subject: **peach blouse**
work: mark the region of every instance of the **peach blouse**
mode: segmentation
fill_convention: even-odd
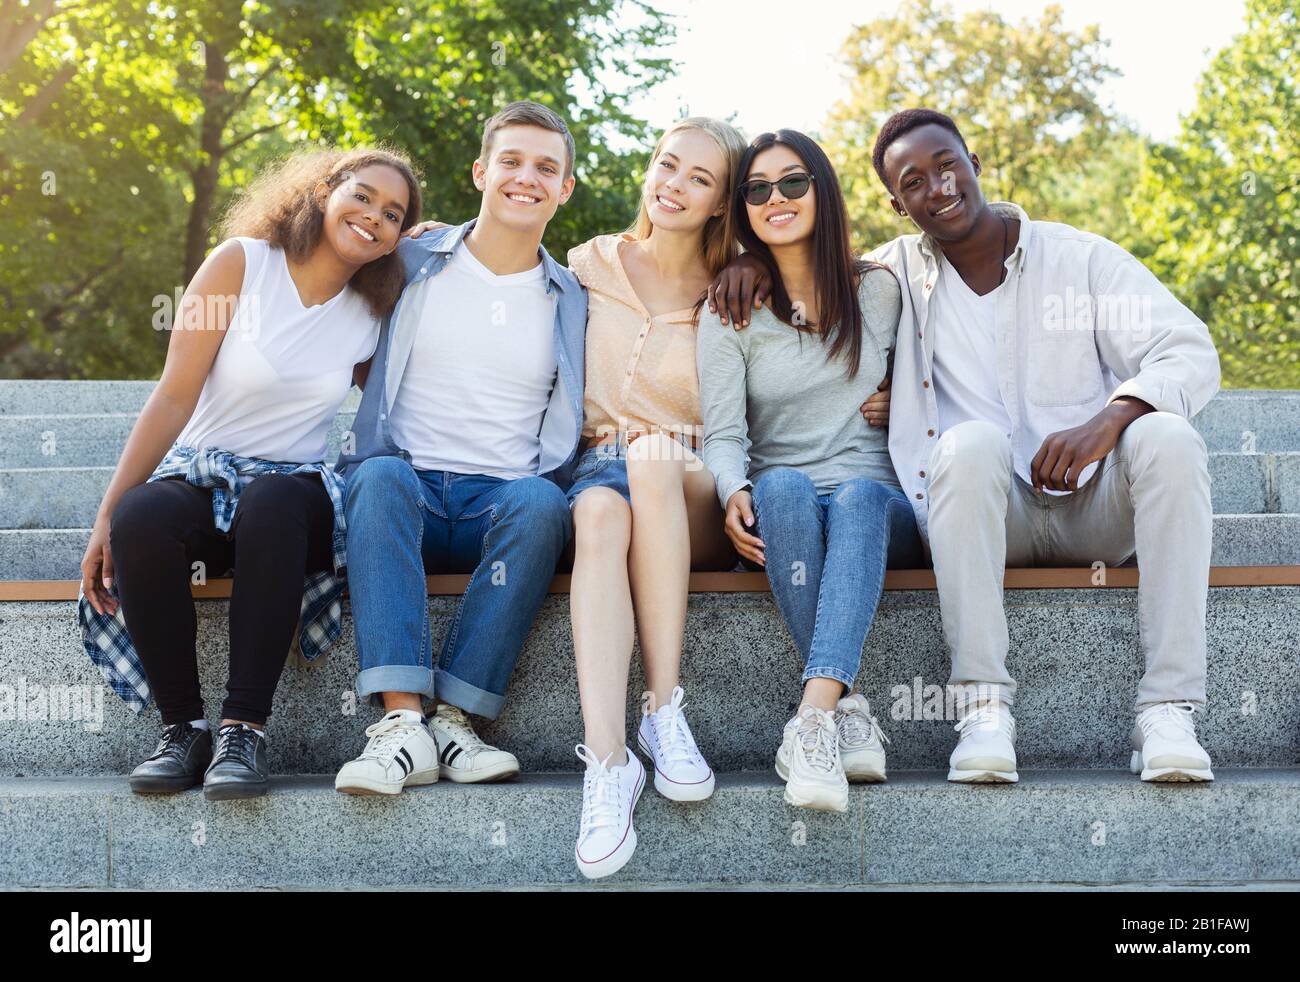
[[[658,430],[685,437],[697,446],[702,429],[700,400],[696,366],[696,330],[693,307],[651,316],[635,293],[619,256],[619,243],[635,239],[628,233],[601,235],[569,251],[567,264],[588,291],[583,438],[601,440],[617,434],[621,441]]]

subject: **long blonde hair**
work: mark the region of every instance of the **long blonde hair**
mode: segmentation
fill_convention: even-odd
[[[724,184],[723,215],[709,218],[704,228],[703,245],[706,268],[710,277],[715,277],[739,254],[735,236],[732,202],[739,163],[746,149],[746,142],[741,134],[728,123],[711,117],[689,117],[674,124],[663,133],[656,144],[647,164],[646,173],[650,171],[669,137],[684,130],[700,130],[711,136],[722,153],[726,164],[725,173],[719,177]],[[653,226],[642,194],[636,220],[626,231],[637,240],[651,237]]]

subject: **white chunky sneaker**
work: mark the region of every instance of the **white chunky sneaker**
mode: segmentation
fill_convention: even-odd
[[[583,788],[583,800],[575,856],[579,870],[588,879],[596,879],[609,876],[621,869],[631,858],[637,845],[637,837],[632,821],[634,809],[644,787],[646,775],[644,767],[638,757],[627,748],[628,763],[619,767],[608,765],[613,752],[602,761],[584,744],[578,744],[575,749],[578,757],[586,764]]]
[[[1193,721],[1194,705],[1186,702],[1166,702],[1147,707],[1138,716],[1132,734],[1133,750],[1129,769],[1144,781],[1161,782],[1197,782],[1213,780],[1210,758],[1197,740]]]
[[[835,715],[841,761],[848,782],[882,782],[886,780],[886,757],[883,744],[889,742],[871,712],[868,700],[860,693],[852,693],[839,701]]]
[[[715,775],[699,751],[682,710],[684,693],[680,687],[674,687],[670,704],[659,707],[653,714],[643,711],[638,733],[638,746],[650,759],[655,771],[654,786],[661,795],[674,801],[701,801],[711,796],[715,786]]]
[[[1014,743],[1015,735],[1015,722],[1009,708],[999,702],[988,702],[970,709],[953,728],[962,736],[950,758],[949,781],[964,783],[1018,783]]]
[[[791,805],[819,810],[846,812],[848,805],[848,784],[840,757],[836,723],[831,713],[803,703],[794,717],[785,725],[782,742],[777,754],[776,769],[779,776],[786,781],[784,800]]]
[[[512,754],[487,744],[479,738],[473,729],[466,714],[459,708],[442,702],[429,720],[429,727],[437,742],[443,777],[455,783],[479,783],[505,780],[517,776],[521,770],[517,758]]]
[[[336,778],[336,790],[350,794],[398,794],[406,786],[433,784],[439,779],[439,770],[437,746],[420,713],[412,710],[396,710],[389,713],[381,720],[366,729],[367,745],[359,757],[343,765]]]

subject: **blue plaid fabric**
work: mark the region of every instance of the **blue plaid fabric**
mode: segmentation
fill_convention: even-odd
[[[229,534],[241,491],[256,477],[270,473],[287,474],[318,473],[334,507],[333,569],[306,576],[299,623],[298,644],[303,656],[310,661],[325,653],[341,634],[346,536],[343,480],[325,463],[294,464],[241,457],[216,448],[198,449],[174,445],[149,478],[149,482],[179,477],[200,488],[211,489],[215,528]],[[82,592],[78,600],[78,617],[85,651],[112,689],[137,715],[149,705],[152,695],[138,655],[128,633],[120,605],[115,616],[97,613]]]

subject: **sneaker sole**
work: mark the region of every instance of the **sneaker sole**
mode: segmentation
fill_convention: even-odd
[[[1130,763],[1131,773],[1140,774],[1141,780],[1148,782],[1179,783],[1195,783],[1214,781],[1212,770],[1208,768],[1174,767],[1144,768],[1141,761],[1141,753],[1135,751],[1132,755]]]
[[[951,768],[948,774],[947,780],[956,783],[1018,783],[1018,772],[1014,771],[979,770],[962,770]]]
[[[615,851],[605,858],[594,863],[584,863],[578,855],[575,847],[575,861],[582,875],[589,880],[606,878],[620,871],[630,860],[637,847],[638,839],[634,826],[630,822],[627,836]],[[631,812],[634,816],[636,806],[645,787],[645,774],[643,770],[633,797]]]
[[[245,783],[204,787],[204,798],[209,801],[250,799],[263,796],[268,792],[269,782]]]
[[[716,781],[712,770],[706,780],[693,784],[684,784],[672,781],[662,775],[658,770],[651,750],[638,733],[638,748],[647,758],[654,771],[654,787],[660,795],[670,800],[681,802],[696,802],[708,799],[714,793]]]
[[[138,778],[132,777],[128,778],[130,788],[133,792],[141,794],[158,794],[175,793],[202,785],[203,778],[201,773],[192,777],[174,778],[156,777]]]
[[[402,782],[383,782],[360,777],[352,778],[345,784],[341,784],[336,777],[335,789],[342,793],[354,795],[397,795],[407,786],[423,786],[437,783],[440,775],[438,769],[420,772],[414,772]]]
[[[519,776],[520,768],[517,762],[513,764],[501,764],[470,773],[466,773],[449,766],[443,768],[442,777],[451,782],[471,784],[480,783],[494,783],[504,781]]]
[[[847,780],[851,783],[882,783],[887,781],[885,769],[883,762],[879,764],[871,763],[865,763],[851,767],[846,764],[844,768]]]

